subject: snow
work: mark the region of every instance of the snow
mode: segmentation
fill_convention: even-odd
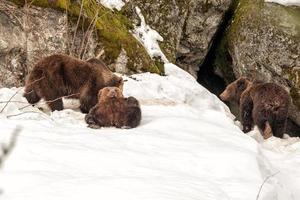
[[[141,21],[139,26],[135,26],[135,29],[133,30],[133,34],[138,41],[144,46],[151,58],[161,58],[163,62],[168,63],[168,60],[161,50],[159,46],[158,41],[163,42],[163,37],[155,30],[150,27],[150,26],[146,24],[145,19],[139,7],[136,7],[136,12],[138,15]]]
[[[100,3],[106,7],[112,10],[115,9],[117,9],[119,12],[125,4],[125,3],[129,1],[130,0],[100,0]]]
[[[146,73],[125,77],[124,93],[126,96],[133,95],[141,102],[143,116],[141,125],[134,129],[119,129],[113,128],[89,129],[84,121],[84,115],[78,109],[78,102],[73,100],[65,100],[66,110],[50,112],[42,101],[37,107],[26,107],[26,101],[22,96],[22,88],[0,88],[0,101],[5,101],[18,92],[0,115],[0,143],[8,143],[11,134],[17,126],[22,128],[16,146],[5,162],[0,174],[1,199],[10,200],[29,200],[96,199],[117,200],[121,199],[136,200],[144,199],[153,200],[189,200],[193,199],[210,200],[254,200],[265,178],[274,174],[263,186],[259,199],[266,200],[280,200],[299,199],[300,173],[300,142],[298,138],[281,139],[272,137],[264,142],[256,129],[249,135],[242,133],[226,105],[196,82],[194,78],[186,72],[171,64],[165,64],[166,76]],[[1,102],[0,110],[6,104]],[[44,108],[43,113],[38,107]]]
[[[265,0],[265,2],[271,2],[280,4],[289,6],[293,5],[300,6],[300,0]]]

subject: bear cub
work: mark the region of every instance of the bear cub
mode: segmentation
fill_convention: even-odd
[[[138,101],[133,97],[124,98],[122,92],[119,88],[115,87],[105,87],[99,91],[98,96],[98,102],[90,111],[85,117],[85,121],[90,125],[88,126],[92,128],[109,127],[114,126],[118,128],[133,128],[137,127],[140,123],[141,119],[141,109]]]
[[[265,83],[258,81],[253,82],[248,79],[244,77],[240,77],[240,78],[228,85],[224,91],[220,95],[221,100],[229,102],[230,101],[234,101],[239,104],[239,109],[241,120],[243,127],[243,132],[247,133],[252,129],[253,125],[257,125],[265,139],[269,138],[273,135],[277,137],[282,138],[286,130],[286,126],[288,114],[288,110],[290,103],[290,97],[288,93],[285,89],[278,85],[274,83]]]
[[[80,109],[83,113],[87,113],[97,102],[97,92],[104,87],[111,86],[119,87],[122,91],[123,83],[123,79],[117,76],[107,68],[103,62],[94,58],[87,61],[83,61],[70,56],[59,54],[54,54],[39,61],[30,73],[25,85],[25,92],[23,96],[26,98],[29,103],[34,104],[38,102],[42,98],[47,101],[48,105],[52,111],[57,110],[63,110],[63,102],[61,97],[66,96],[70,98],[78,98],[80,101]]]

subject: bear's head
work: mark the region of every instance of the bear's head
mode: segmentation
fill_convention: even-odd
[[[220,95],[221,100],[228,102],[230,101],[234,101],[238,103],[241,97],[241,95],[246,89],[251,82],[245,77],[240,77],[240,78],[229,84],[226,88]]]
[[[131,96],[131,97],[126,98],[126,106],[129,107],[139,107],[139,103],[137,99]]]
[[[116,87],[120,89],[122,92],[123,90],[124,81],[123,78],[114,74],[113,74],[111,78],[110,79],[106,84],[107,87]]]
[[[106,87],[102,89],[98,92],[98,98],[99,102],[104,102],[116,100],[122,99],[124,98],[121,90],[117,87]]]

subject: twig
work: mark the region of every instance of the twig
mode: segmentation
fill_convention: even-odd
[[[102,48],[100,52],[97,54],[96,59],[100,59],[103,54],[104,54],[104,48]]]
[[[2,143],[1,148],[3,154],[0,158],[0,167],[1,167],[3,163],[5,158],[6,158],[9,153],[11,153],[12,149],[15,147],[17,140],[17,138],[21,130],[21,128],[20,127],[16,127],[16,128],[13,132],[12,134],[8,145],[3,145]]]
[[[25,0],[25,6],[24,4],[25,12],[24,28],[25,36],[25,47],[26,49],[25,54],[27,60],[28,58],[28,45],[29,29],[29,18],[28,11],[30,4],[29,6],[27,0]],[[25,74],[28,74],[28,65],[27,68],[27,73]],[[28,64],[28,62],[25,63]]]
[[[5,103],[17,103],[28,104],[28,102],[18,101],[0,101],[0,104]]]
[[[16,10],[12,7],[9,5],[3,4],[5,5],[1,4],[0,6],[0,10],[4,12],[4,14],[8,15],[6,13],[6,12],[9,13],[8,17],[12,16],[13,17],[15,18],[20,25],[22,30],[24,30],[24,27],[22,22],[19,17],[15,14]],[[15,25],[15,23],[12,19],[12,23],[14,23]]]
[[[96,24],[99,12],[98,9],[95,15],[91,21],[86,31],[80,46],[79,54],[80,58],[83,58],[84,53],[85,49],[85,45],[86,47],[88,43],[88,39],[90,36],[91,35],[90,32],[92,33]],[[86,38],[87,40],[85,44],[85,42]],[[92,27],[94,28],[91,28]]]
[[[16,94],[23,88],[19,88],[10,98],[3,108],[1,109],[0,113],[2,113],[7,106],[14,96],[16,96]]]
[[[6,103],[4,107],[1,109],[0,113],[2,113],[9,103],[13,101],[10,101],[24,88],[19,88],[10,98]],[[28,86],[33,84],[38,81],[43,80],[41,79],[46,78],[44,76],[36,80],[29,84],[28,85]],[[28,94],[32,92],[32,91],[29,92],[25,94]]]
[[[43,115],[44,113],[39,112],[35,111],[27,111],[20,113],[11,115],[7,115],[7,118],[15,117],[18,116],[29,113],[35,113]]]
[[[260,187],[259,191],[257,195],[256,200],[259,200],[259,197],[263,187],[266,182],[271,178],[278,174],[280,171],[277,172],[266,177]]]
[[[40,105],[44,105],[48,103],[54,102],[60,99],[65,98],[71,97],[74,96],[81,94],[79,93],[76,93],[68,95],[60,97],[59,97],[53,100],[43,101],[45,102],[38,104]],[[31,104],[27,105],[23,107],[19,108],[19,110],[20,110],[24,109],[33,105],[37,105],[35,104]]]
[[[42,78],[37,79],[32,82],[28,84],[26,84],[26,87],[30,86],[41,80],[45,78],[45,76],[40,77]],[[33,92],[33,90],[29,91],[31,92],[24,92],[24,94],[29,94]]]
[[[34,105],[32,104],[27,103],[29,104],[25,106],[19,108],[19,110],[22,110],[28,107],[30,107]]]
[[[70,41],[68,40],[70,40],[69,36],[70,38],[69,30],[70,32],[69,25],[68,11],[68,7],[69,7],[68,5],[65,9],[66,17],[66,26],[67,30],[66,39],[67,43],[66,41],[67,45],[68,54],[69,56],[71,52],[70,51]]]
[[[29,86],[45,78],[45,76],[43,76],[40,78],[35,80],[29,84],[25,86]]]
[[[75,32],[74,30],[74,35],[72,41],[70,49],[70,55],[72,55],[73,44],[74,46],[76,36],[80,21],[80,19],[82,15],[83,5],[83,1],[85,0],[81,0],[81,3],[80,10],[77,22]]]
[[[59,97],[53,100],[49,100],[42,103],[43,104],[54,102],[60,99],[65,98],[71,97],[74,96],[81,94],[79,93],[75,93],[73,94],[68,95],[60,97]]]

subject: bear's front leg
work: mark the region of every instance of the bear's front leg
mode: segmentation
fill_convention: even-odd
[[[95,120],[92,114],[88,113],[90,114],[86,114],[85,119],[86,123],[90,125],[91,124],[96,124]]]
[[[96,89],[89,85],[87,85],[83,90],[80,95],[80,109],[82,113],[88,113],[92,107],[96,105],[97,101],[97,93],[98,91]]]
[[[101,128],[101,126],[97,124],[96,120],[91,112],[89,113],[85,116],[85,120],[88,125],[89,128],[97,129]]]
[[[241,120],[243,127],[243,132],[245,133],[249,133],[247,132],[251,131],[253,124],[252,112],[253,108],[253,102],[249,94],[246,93],[241,96],[240,105],[240,114]]]
[[[98,129],[104,126],[105,126],[103,121],[102,120],[103,116],[98,112],[99,106],[94,106],[90,111],[85,117],[85,120],[88,125],[89,128]]]

